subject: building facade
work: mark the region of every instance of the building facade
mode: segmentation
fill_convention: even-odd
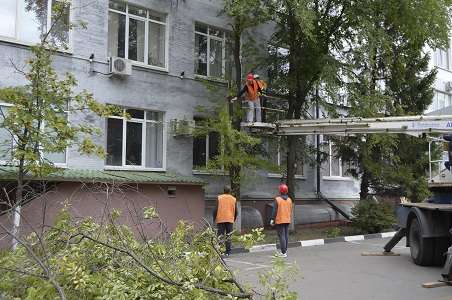
[[[80,155],[76,149],[68,149],[66,153],[54,154],[48,158],[67,170],[85,170],[105,172],[133,172],[177,176],[197,179],[185,181],[198,184],[200,179],[205,180],[204,195],[200,197],[204,204],[196,209],[212,206],[216,196],[228,180],[221,172],[206,172],[204,167],[217,151],[218,138],[213,133],[203,138],[195,138],[189,135],[176,135],[172,129],[176,120],[195,120],[199,117],[198,106],[211,107],[211,102],[204,80],[221,88],[227,88],[221,80],[231,69],[227,44],[230,29],[229,20],[221,14],[222,0],[132,0],[127,2],[112,0],[73,0],[70,8],[58,22],[59,36],[50,36],[57,42],[68,43],[68,49],[62,49],[54,57],[53,65],[60,75],[71,72],[78,81],[78,88],[90,91],[99,102],[122,106],[133,119],[127,120],[120,117],[113,117],[104,119],[88,114],[68,114],[69,121],[77,123],[86,122],[102,129],[104,134],[95,138],[95,142],[104,146],[108,154],[105,160],[97,157]],[[26,0],[3,0],[0,10],[0,87],[24,85],[26,81],[14,66],[23,66],[30,55],[30,45],[39,41],[40,34],[52,23],[54,0],[41,1],[41,6],[29,11]],[[327,142],[325,150],[331,154],[321,169],[321,190],[325,196],[340,203],[351,203],[359,198],[359,184],[346,173],[347,167],[338,159],[334,157],[334,146]],[[296,201],[304,206],[300,210],[299,223],[334,220],[338,216],[316,199],[316,169],[300,161],[298,167]],[[242,189],[242,206],[255,207],[265,219],[266,204],[271,202],[281,181],[281,175],[258,170],[244,177]],[[126,76],[110,75],[110,57],[125,58],[132,62],[131,74]],[[276,142],[271,142],[272,161],[283,166],[285,155]],[[264,42],[269,33],[263,28],[256,28],[256,35]],[[81,20],[87,28],[76,27],[69,30],[68,22],[79,24]],[[165,180],[165,189],[174,182]],[[1,131],[2,139],[7,135],[5,131]],[[314,214],[323,215],[318,221]],[[3,108],[7,109],[7,104],[3,102]],[[160,184],[156,179],[152,184]],[[9,157],[2,157],[3,162]]]

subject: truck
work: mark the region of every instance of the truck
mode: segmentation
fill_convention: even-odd
[[[348,135],[384,133],[389,134],[406,134],[419,137],[429,138],[429,188],[432,193],[431,197],[420,203],[401,203],[397,208],[397,231],[384,247],[384,253],[390,253],[394,246],[404,238],[414,263],[423,266],[443,266],[442,277],[441,281],[447,284],[452,285],[452,175],[451,171],[452,159],[452,115],[443,115],[439,116],[411,116],[368,118],[353,118],[294,120],[283,120],[273,123],[256,123],[246,125],[256,130],[265,131],[269,134],[284,136],[291,135],[337,135],[341,136]],[[432,160],[432,147],[433,143],[443,143],[448,144],[447,159]]]

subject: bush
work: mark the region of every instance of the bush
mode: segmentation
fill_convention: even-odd
[[[196,230],[189,224],[181,222],[167,239],[138,240],[128,227],[115,222],[121,213],[114,211],[109,217],[110,221],[105,224],[100,224],[88,218],[82,221],[75,222],[67,211],[63,211],[54,226],[42,235],[32,234],[14,251],[9,251],[0,256],[0,299],[63,299],[62,293],[67,300],[78,299],[185,299],[234,299],[238,297],[252,298],[253,291],[240,286],[235,279],[234,273],[229,269],[220,256],[219,242],[214,231],[209,227],[200,231]],[[251,245],[251,240],[262,238],[262,232],[254,229],[251,233],[235,238],[245,245]],[[149,208],[144,211],[144,219],[152,219],[157,217],[156,211]],[[278,289],[284,294],[290,293],[283,286]],[[271,287],[266,293],[272,294]]]
[[[374,201],[375,200],[361,200],[352,210],[352,226],[360,230],[364,233],[377,233],[382,231],[382,230],[390,228],[396,221],[394,213],[392,206],[387,203]]]
[[[330,228],[325,231],[327,239],[328,238],[335,238],[339,236],[342,232],[342,230],[338,227],[332,227],[334,228]]]

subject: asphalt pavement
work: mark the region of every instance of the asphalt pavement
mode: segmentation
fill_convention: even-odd
[[[308,247],[289,248],[287,262],[296,265],[299,271],[295,278],[287,278],[290,282],[290,288],[298,293],[299,299],[308,300],[348,300],[352,299],[361,300],[373,299],[384,300],[441,300],[452,299],[452,286],[448,286],[429,289],[424,288],[420,285],[426,282],[432,282],[441,278],[441,268],[435,267],[421,267],[414,264],[410,258],[409,248],[405,247],[404,239],[392,250],[401,256],[361,256],[363,252],[381,252],[384,244],[390,239],[373,239],[367,240],[337,243]],[[238,272],[238,277],[241,281],[256,286],[258,281],[258,274],[271,268],[273,252],[264,252],[236,254],[227,259],[228,264]]]

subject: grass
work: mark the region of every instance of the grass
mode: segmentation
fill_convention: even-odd
[[[302,240],[320,239],[337,237],[341,236],[345,236],[363,234],[359,230],[350,226],[344,225],[337,226],[315,227],[297,226],[295,232],[289,234],[289,242],[301,241]],[[263,241],[259,242],[259,244],[268,244],[277,243],[278,239],[276,229],[265,229],[264,231],[265,237]]]

